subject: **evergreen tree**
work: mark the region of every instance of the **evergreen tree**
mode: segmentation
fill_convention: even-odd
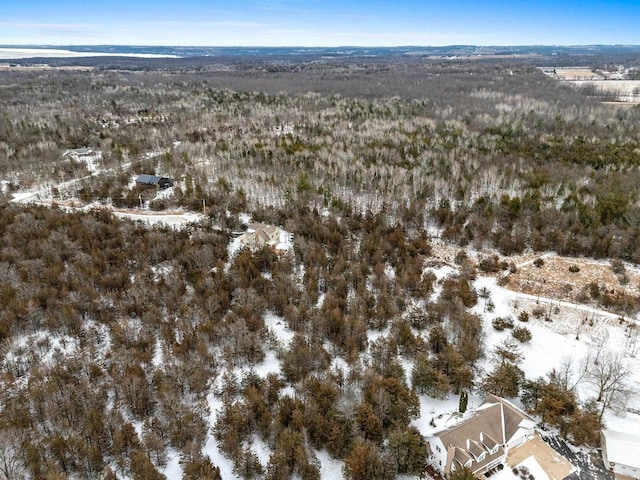
[[[423,470],[427,454],[427,446],[423,436],[414,426],[410,426],[407,430],[394,430],[389,436],[389,442],[388,446],[391,456],[395,459],[398,473],[412,475],[417,475]]]
[[[450,473],[449,480],[477,480],[472,470],[468,467],[463,467],[461,468],[456,468]]]
[[[468,403],[468,394],[465,390],[460,393],[459,404],[459,412],[461,413],[465,413],[467,409]]]

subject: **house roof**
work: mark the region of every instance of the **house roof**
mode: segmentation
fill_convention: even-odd
[[[467,449],[474,457],[478,458],[482,453],[486,453],[486,448],[479,444],[477,441],[468,439],[467,442]]]
[[[483,451],[487,454],[482,461],[474,464],[472,468],[475,471],[504,453],[502,446],[508,443],[517,433],[522,428],[527,429],[532,428],[536,423],[528,415],[506,400],[491,394],[469,419],[454,427],[435,434],[450,451],[449,447],[454,447],[453,456],[447,455],[447,467],[455,460],[459,462],[463,457],[457,452],[462,449],[466,455],[470,455],[477,459]],[[501,445],[495,453],[491,455],[490,450],[498,445]]]
[[[454,447],[454,454],[453,458],[460,467],[464,466],[468,461],[473,459],[469,453],[460,448],[456,447]]]
[[[446,445],[451,445],[466,449],[467,440],[472,439],[480,440],[480,433],[487,434],[492,438],[496,438],[499,444],[506,443],[505,437],[502,426],[502,409],[500,404],[494,404],[476,412],[466,421],[448,430],[443,431],[436,434],[442,441]]]
[[[158,176],[146,174],[142,174],[137,177],[136,182],[141,183],[157,183],[160,179],[160,177]]]
[[[253,223],[248,226],[248,231],[261,232],[263,232],[269,235],[276,233],[277,229],[275,226],[262,223]]]
[[[84,155],[88,155],[94,152],[93,151],[92,149],[87,147],[82,147],[84,148],[69,149],[63,154],[67,155],[69,154]]]
[[[274,226],[261,223],[253,223],[248,225],[246,232],[238,237],[241,242],[245,244],[251,244],[275,246],[278,242],[279,238],[279,228]],[[272,238],[275,234],[278,238]]]
[[[455,446],[450,446],[445,450],[447,451],[446,462],[444,468],[444,473],[448,474],[454,469],[462,468],[470,462],[471,462],[471,469],[473,472],[477,472],[504,455],[505,451],[503,447],[500,445],[492,455],[488,450],[479,462],[477,457],[475,457],[463,449]]]
[[[630,434],[611,430],[603,430],[602,434],[606,447],[607,456],[609,461],[618,464],[624,465],[635,468],[640,468],[640,436]]]
[[[489,449],[493,449],[498,443],[496,440],[487,433],[483,432],[480,439],[481,442],[485,447]]]
[[[151,184],[155,184],[159,183],[162,179],[171,180],[167,177],[165,177],[154,175],[146,174],[142,174],[137,177],[136,182],[139,183]]]
[[[517,431],[521,428],[527,429],[532,428],[536,425],[536,421],[520,409],[506,399],[493,395],[488,395],[483,404],[498,403],[502,406],[504,413],[504,421],[505,425],[506,441],[510,440]]]

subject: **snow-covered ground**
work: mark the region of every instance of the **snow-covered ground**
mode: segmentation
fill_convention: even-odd
[[[65,335],[54,334],[45,330],[41,330],[33,334],[18,336],[3,345],[4,355],[2,362],[3,370],[11,372],[14,377],[27,380],[31,366],[37,364],[46,365],[50,365],[55,358],[59,356],[70,356],[76,351],[78,342],[76,338]]]
[[[286,320],[282,317],[271,313],[267,313],[264,318],[266,327],[277,339],[283,346],[287,348],[294,336],[294,332],[287,326]]]
[[[280,234],[279,242],[276,246],[276,250],[290,250],[293,246],[293,237],[290,233],[280,229]]]
[[[524,357],[521,367],[529,379],[537,378],[560,366],[565,359],[572,358],[576,367],[587,354],[596,334],[601,331],[599,324],[583,329],[576,339],[576,328],[581,325],[585,312],[570,304],[560,306],[559,312],[552,315],[553,321],[549,322],[531,317],[526,325],[534,335],[530,343],[519,345]],[[492,312],[485,312],[483,298],[473,310],[482,318],[485,332],[485,350],[488,354],[484,365],[486,369],[490,368],[490,351],[505,339],[511,338],[510,330],[496,331],[490,323],[496,317],[517,316],[518,312],[535,304],[536,299],[528,299],[532,304],[525,304],[522,295],[498,286],[494,277],[479,277],[474,284],[476,291],[484,287],[490,291],[490,297],[495,306]],[[452,395],[443,400],[438,400],[420,394],[420,416],[413,423],[423,435],[428,436],[440,430],[451,427],[469,417],[482,401],[482,397],[472,393],[469,397],[468,411],[463,415],[458,414],[458,396]],[[281,363],[277,355],[278,346],[283,347],[289,344],[294,335],[282,317],[267,312],[265,316],[266,327],[277,342],[267,345],[265,359],[257,365],[233,368],[232,373],[240,379],[250,373],[265,378],[270,372],[281,372]],[[221,454],[216,439],[209,433],[204,451],[221,470],[223,478],[233,480],[240,478],[233,473],[233,463]],[[630,413],[620,417],[608,411],[604,417],[608,428],[628,432],[640,429],[640,416]],[[323,479],[342,478],[343,462],[332,458],[326,451],[316,451]],[[624,343],[624,329],[615,322],[605,325],[609,336],[609,348],[619,351]],[[163,471],[169,479],[180,479],[182,471],[177,453],[171,452],[169,462]],[[271,452],[266,444],[256,438],[250,446],[265,466]],[[210,413],[210,425],[214,424],[222,404],[221,400],[212,393],[208,397]],[[521,462],[538,479],[545,479],[542,469],[533,458]],[[581,400],[592,398],[594,393],[588,384],[582,382],[576,389]],[[640,382],[640,364],[636,358],[627,358],[634,365],[634,376],[630,381],[637,386]],[[441,280],[454,273],[456,269],[446,266],[433,271],[437,278]],[[368,337],[370,342],[377,340],[381,337],[390,335],[391,328],[378,331],[370,331]],[[342,368],[346,373],[349,367],[343,359],[337,358],[332,362],[332,369]],[[509,468],[500,473],[500,480],[512,480],[516,478]],[[592,308],[591,313],[598,319],[607,319],[612,316]],[[407,378],[410,378],[412,362],[401,359]],[[638,399],[634,397],[628,404],[633,408],[639,408]],[[157,351],[153,362],[161,362],[161,354]]]
[[[221,477],[224,479],[234,480],[239,479],[233,472],[233,465],[232,461],[224,456],[221,452],[218,446],[218,442],[210,429],[203,450],[203,454],[208,456],[213,464],[220,469]],[[211,427],[216,423],[217,417],[223,406],[222,400],[211,393],[207,397],[210,411],[209,424]],[[182,471],[175,469],[172,475],[165,472],[169,480],[178,480],[182,478]]]
[[[33,48],[0,48],[0,59],[5,60],[14,59],[47,57],[54,58],[101,57],[112,56],[146,58],[179,58],[175,55],[149,54],[121,53],[87,52],[78,52],[69,50],[44,48],[39,49]]]
[[[513,466],[514,467],[529,473],[534,478],[537,480],[551,480],[544,470],[532,455],[517,465]],[[522,477],[513,473],[512,469],[506,468],[497,472],[492,478],[492,480],[520,480]]]
[[[70,211],[82,210],[86,211],[95,208],[105,208],[111,210],[115,216],[142,222],[150,226],[161,224],[177,228],[203,220],[206,216],[199,213],[174,211],[170,212],[164,211],[153,211],[148,208],[130,209],[116,209],[111,205],[97,202],[85,204],[76,198],[70,198],[61,202],[52,196],[53,189],[63,192],[75,192],[80,181],[104,171],[99,166],[99,161],[102,156],[101,152],[96,152],[92,155],[87,155],[74,158],[85,163],[90,173],[87,177],[62,181],[54,185],[49,184],[36,186],[28,190],[22,190],[11,193],[12,197],[11,201],[15,203],[51,206],[55,203],[60,208]],[[167,188],[157,192],[155,199],[165,199],[173,196],[173,188]],[[159,155],[162,151],[146,152],[144,157],[149,158]],[[137,175],[133,175],[128,188],[133,188],[136,184]],[[1,183],[3,191],[8,189],[8,181],[4,180]]]
[[[191,212],[170,214],[158,212],[141,212],[139,213],[134,211],[128,212],[119,210],[112,213],[119,218],[127,218],[133,220],[140,221],[152,226],[152,225],[161,224],[170,226],[176,228],[178,228],[187,224],[197,222],[205,218],[204,215]]]
[[[598,341],[600,335],[605,335],[606,342],[605,349],[615,353],[623,354],[628,343],[627,332],[619,322],[619,316],[591,307],[535,297],[508,290],[497,285],[494,277],[479,277],[474,284],[476,291],[483,287],[489,289],[495,308],[493,312],[484,312],[484,303],[481,298],[473,311],[482,317],[485,334],[485,351],[489,352],[503,340],[511,337],[510,330],[496,331],[492,326],[491,322],[494,318],[511,316],[515,319],[520,311],[526,310],[530,313],[535,306],[554,305],[550,322],[530,316],[526,324],[516,321],[520,326],[525,325],[533,334],[532,341],[519,345],[524,357],[521,367],[528,379],[535,379],[545,375],[553,369],[559,369],[563,363],[570,360],[573,364],[574,376],[577,381],[582,363]],[[629,412],[621,416],[606,410],[604,420],[608,428],[630,432],[640,430],[640,415]],[[640,357],[625,355],[623,359],[631,365],[632,374],[628,380],[628,385],[637,388],[640,384]],[[584,379],[575,388],[581,402],[596,397],[593,389]],[[627,403],[627,409],[640,410],[640,397],[633,395]]]
[[[85,163],[88,171],[93,175],[99,173],[101,170],[99,163],[102,158],[102,152],[98,151],[85,154],[81,154],[73,153],[73,151],[69,151],[69,158],[77,162]]]
[[[337,460],[331,457],[329,453],[324,450],[315,450],[316,457],[320,463],[320,473],[321,479],[325,479],[329,480],[335,479],[339,479],[343,478],[342,472],[343,462]]]
[[[534,335],[529,343],[518,345],[525,358],[520,366],[528,379],[536,379],[559,367],[568,359],[572,359],[576,380],[580,375],[581,362],[606,331],[607,349],[622,353],[629,344],[628,332],[619,321],[619,316],[590,306],[516,292],[498,285],[495,277],[481,276],[473,283],[476,290],[487,289],[494,307],[490,312],[486,308],[486,300],[481,298],[473,311],[482,318],[485,335],[484,348],[487,355],[479,367],[490,370],[492,349],[511,336],[510,330],[498,331],[492,327],[492,320],[497,317],[517,317],[522,310],[530,312],[539,307],[545,311],[551,322],[531,316],[525,325]],[[443,400],[438,400],[420,394],[420,415],[413,423],[423,435],[428,436],[435,432],[452,426],[468,417],[482,402],[482,396],[470,393],[467,414],[458,415],[458,397],[453,395]],[[290,344],[294,334],[282,317],[269,313],[265,317],[265,323],[272,340],[266,343],[264,360],[257,365],[232,367],[231,373],[240,378],[250,373],[265,377],[270,373],[281,373],[281,366],[278,351]],[[144,222],[150,225],[162,223],[176,228],[205,219],[204,215],[195,213],[155,212],[147,209],[113,210],[115,216]],[[28,362],[25,346],[35,344],[59,355],[72,355],[76,345],[69,339],[51,337],[48,344],[41,338],[17,338],[3,361],[15,362],[19,370],[21,362]],[[451,248],[434,260],[425,273],[432,272],[436,279],[431,300],[435,300],[442,290],[442,281],[459,271],[452,258],[459,249]],[[203,451],[221,471],[222,478],[235,480],[232,462],[222,455],[213,436],[210,432]],[[640,431],[640,415],[629,412],[622,416],[606,411],[605,422],[608,428],[625,432]],[[343,462],[333,459],[326,451],[316,451],[323,479],[341,478]],[[52,187],[41,187],[28,192],[13,192],[13,202],[49,204],[46,197]],[[163,471],[169,480],[182,478],[182,470],[178,453],[172,450],[169,455],[169,461]],[[217,378],[207,399],[210,412],[209,424],[213,426],[223,402],[214,394]],[[634,356],[626,356],[626,360],[631,364],[632,372],[629,384],[635,387],[640,386],[640,360]],[[265,466],[271,453],[267,445],[255,438],[252,448]],[[594,397],[594,390],[583,381],[575,388],[580,400],[585,401]],[[278,248],[285,250],[293,248],[293,238],[288,232],[281,230]],[[381,330],[368,332],[369,343],[391,334],[391,327]],[[341,358],[333,358],[331,369],[349,372],[349,365]],[[242,247],[240,240],[236,238],[230,242],[228,249],[230,261]],[[401,357],[406,379],[410,380],[413,362]],[[636,395],[626,404],[629,409],[640,412],[640,397]],[[538,480],[545,478],[528,459],[523,462]],[[163,350],[157,347],[153,359],[154,367],[163,363]],[[499,480],[512,480],[513,473],[505,470]],[[96,205],[75,206],[71,204],[63,207],[71,209],[92,208]],[[249,224],[252,218],[245,214],[240,217],[242,223]],[[57,186],[69,188],[74,185],[66,182]],[[158,194],[171,196],[171,188]],[[287,387],[283,392],[293,394],[292,387]],[[387,275],[392,278],[394,272],[388,268]],[[414,308],[423,308],[421,303],[415,303]],[[318,305],[322,304],[323,298],[321,294]],[[39,355],[48,355],[43,349]],[[474,259],[474,251],[468,254]],[[534,261],[532,256],[526,263]]]
[[[489,290],[491,300],[495,306],[491,312],[485,311],[485,301],[480,298],[473,311],[482,318],[485,335],[484,345],[487,355],[481,366],[486,370],[491,368],[491,351],[506,339],[512,338],[510,330],[498,331],[492,327],[492,320],[497,317],[516,317],[523,310],[530,312],[536,307],[547,306],[552,322],[530,316],[528,323],[515,322],[521,326],[525,325],[533,334],[532,340],[525,344],[517,344],[525,357],[520,366],[529,380],[543,377],[554,368],[559,369],[564,362],[571,361],[573,366],[574,380],[578,380],[586,357],[603,334],[606,341],[606,349],[622,354],[628,342],[628,331],[619,322],[619,316],[593,307],[527,295],[498,286],[495,277],[478,277],[474,284],[476,291],[485,288]],[[420,394],[420,416],[413,423],[423,435],[428,436],[459,423],[469,416],[482,402],[482,396],[470,393],[467,413],[463,415],[458,414],[458,397],[452,395],[443,400],[438,400]],[[631,412],[621,413],[606,411],[604,417],[607,428],[631,433],[640,430],[640,415]],[[636,389],[640,387],[640,358],[627,355],[624,359],[631,364],[632,375],[628,380],[628,385]],[[593,387],[583,380],[575,388],[581,402],[596,397]],[[439,281],[454,273],[456,268],[446,266],[431,270]],[[527,459],[523,463],[537,479],[545,479],[534,459]],[[636,393],[627,402],[626,408],[636,411],[640,410],[640,398]],[[510,470],[506,469],[500,473],[500,480],[512,480],[516,478]],[[369,332],[370,342],[389,332]],[[406,375],[410,376],[411,362],[402,362]],[[433,299],[439,294],[441,287],[436,284]],[[513,403],[520,404],[516,398]]]

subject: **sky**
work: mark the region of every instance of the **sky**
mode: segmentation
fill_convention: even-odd
[[[584,0],[580,1],[550,0],[462,0],[458,1],[402,0],[390,1],[372,0],[29,0],[0,0],[0,45],[106,45],[237,46],[365,46],[528,45],[640,44],[640,0]]]

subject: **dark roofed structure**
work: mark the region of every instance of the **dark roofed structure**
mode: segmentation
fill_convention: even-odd
[[[136,184],[151,186],[157,186],[162,189],[170,187],[174,184],[173,180],[167,177],[145,174],[140,174],[136,180]]]

